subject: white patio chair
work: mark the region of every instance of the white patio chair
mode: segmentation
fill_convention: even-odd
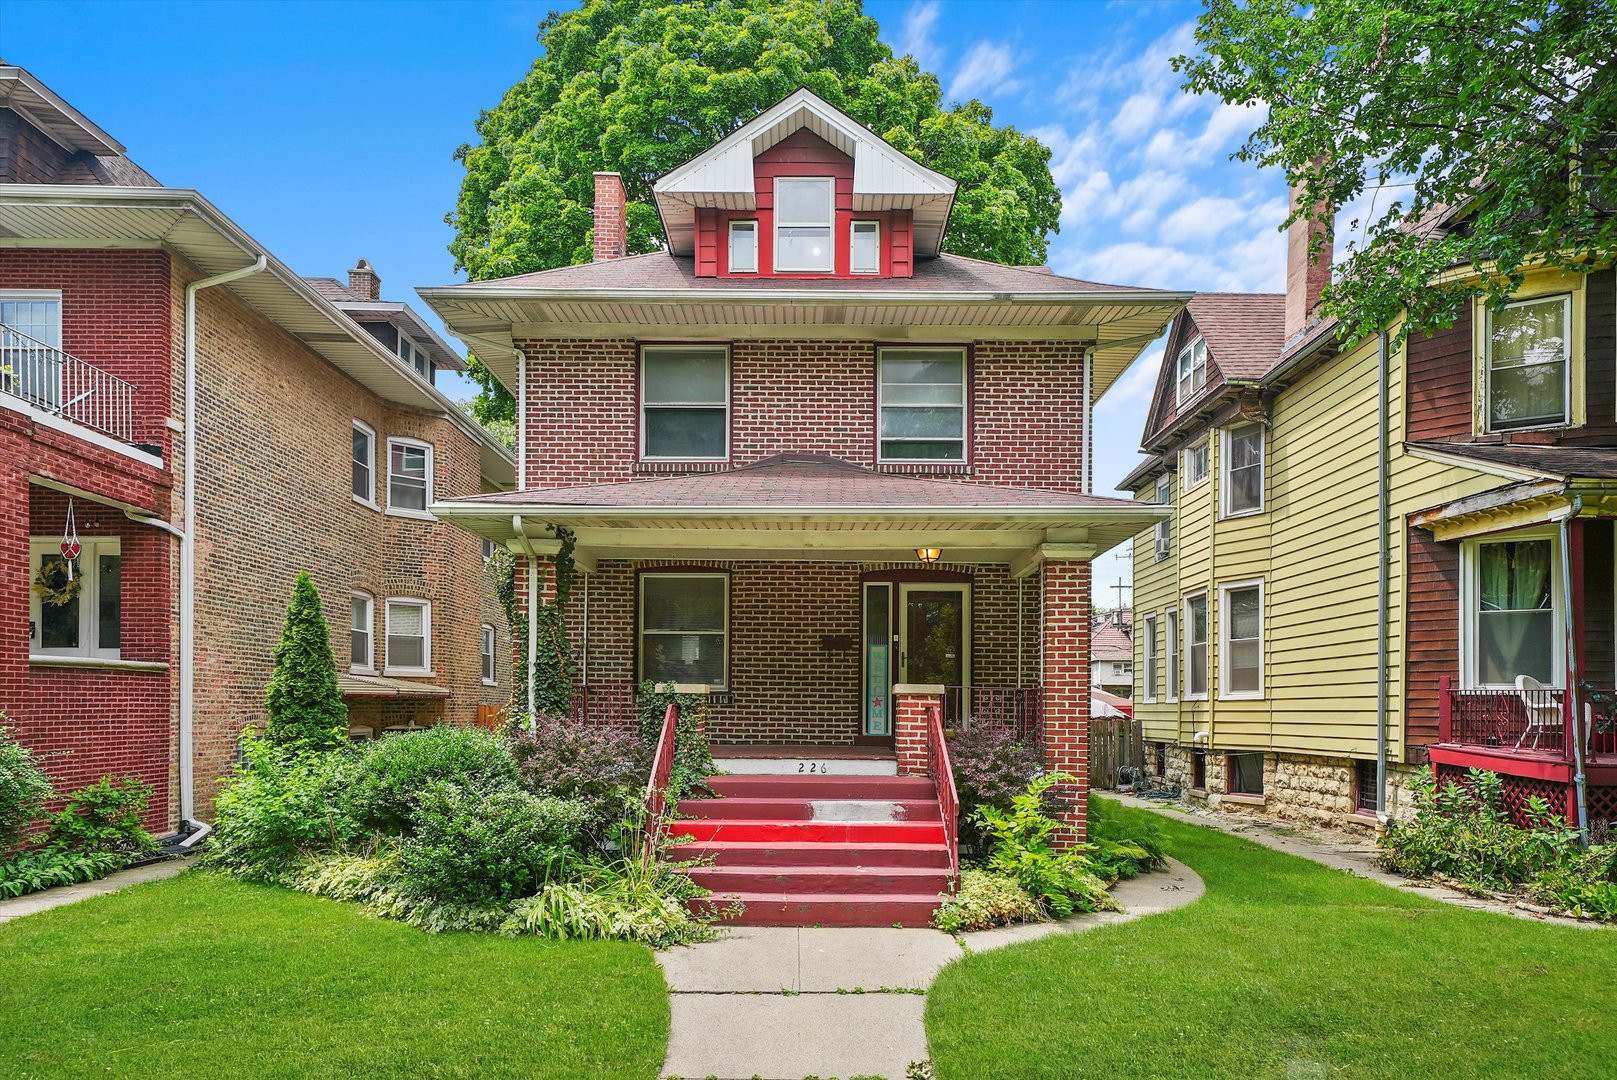
[[[1562,724],[1561,705],[1541,682],[1529,675],[1518,675],[1515,680],[1515,686],[1521,698],[1527,723],[1514,748],[1518,750],[1530,735],[1533,741],[1532,748],[1536,750],[1545,732],[1553,732]]]

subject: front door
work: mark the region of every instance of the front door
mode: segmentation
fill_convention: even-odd
[[[916,684],[941,684],[945,686],[962,686],[969,683],[970,673],[969,643],[970,603],[969,584],[904,584],[900,585],[899,640],[901,682]]]

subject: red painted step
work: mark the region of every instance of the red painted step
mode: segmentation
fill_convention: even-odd
[[[924,777],[833,775],[808,776],[804,775],[740,774],[709,777],[707,784],[717,795],[726,797],[844,799],[868,800],[873,799],[937,799],[937,791],[934,782]]]
[[[900,867],[925,867],[945,869],[949,866],[948,849],[941,844],[907,844],[800,842],[778,841],[756,842],[718,841],[674,845],[666,849],[666,859],[671,862],[705,860],[715,866],[849,866],[875,868]]]
[[[942,820],[906,822],[861,822],[774,820],[680,819],[667,823],[669,835],[679,842],[679,838],[688,836],[697,841],[717,840],[747,842],[786,841],[791,842],[938,844],[946,842]]]
[[[711,892],[724,894],[739,893],[821,894],[859,897],[898,894],[941,894],[948,889],[948,872],[946,868],[929,867],[767,866],[694,867],[684,872],[694,881]]]
[[[681,817],[761,821],[810,820],[815,818],[815,803],[846,801],[799,797],[791,798],[762,798],[732,796],[718,799],[680,800],[678,807]],[[861,799],[853,801],[886,804],[892,808],[892,818],[880,816],[883,807],[871,807],[872,821],[941,821],[940,805],[935,797],[930,799]]]
[[[887,927],[897,925],[916,928],[926,927],[943,897],[936,894],[892,894],[868,898],[809,893],[716,893],[708,897],[689,901],[694,910],[721,912],[733,903],[740,902],[744,909],[739,917],[723,921],[733,925],[808,927]]]

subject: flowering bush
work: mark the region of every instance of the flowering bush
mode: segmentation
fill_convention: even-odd
[[[582,836],[597,845],[611,836],[616,826],[638,806],[650,767],[650,750],[634,731],[577,723],[564,719],[542,719],[531,732],[515,732],[509,742],[522,786],[534,795],[564,798],[577,802],[584,811]]]
[[[982,851],[984,839],[976,819],[976,811],[983,806],[1009,810],[1013,798],[1024,791],[1029,783],[1044,770],[1038,747],[1018,740],[1008,728],[984,725],[952,736],[947,740],[960,801],[961,819],[966,839],[974,850]]]

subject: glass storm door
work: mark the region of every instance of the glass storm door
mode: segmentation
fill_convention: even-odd
[[[899,622],[902,681],[915,684],[965,685],[969,678],[969,586],[963,584],[902,585],[900,589],[901,609]]]
[[[892,630],[892,585],[888,583],[868,583],[864,586],[861,645],[863,657],[864,693],[862,735],[872,737],[888,737],[892,735],[892,707],[891,702],[893,637]]]

